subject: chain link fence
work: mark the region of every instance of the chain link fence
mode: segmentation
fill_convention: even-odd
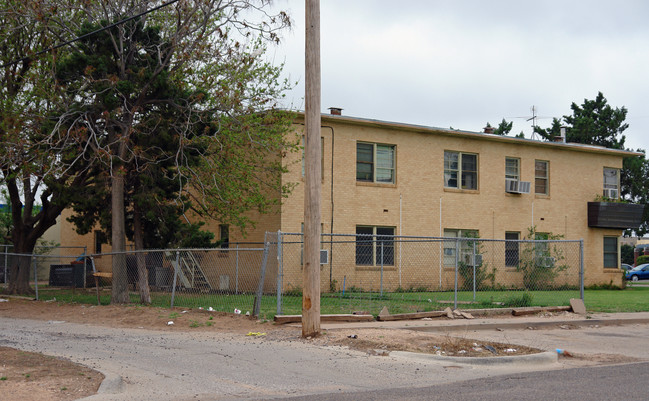
[[[384,306],[393,314],[444,309],[448,306],[467,309],[484,308],[568,305],[571,298],[583,298],[583,245],[582,241],[533,240],[494,240],[467,238],[415,237],[363,234],[353,235],[323,234],[320,257],[321,313],[326,314],[368,312],[377,315]],[[35,287],[37,298],[87,303],[109,304],[115,291],[124,296],[122,302],[146,302],[163,307],[190,307],[271,317],[276,314],[302,314],[303,250],[302,233],[266,233],[264,244],[229,244],[225,248],[211,249],[155,250],[89,255],[82,248],[50,250],[50,254],[16,255],[5,251],[2,255],[4,266],[20,263],[30,264],[30,283]]]
[[[93,255],[92,260],[101,291],[108,292],[116,287],[128,291],[131,302],[145,302],[149,296],[152,305],[168,307],[189,307],[228,312],[240,311],[244,313],[258,314],[260,306],[255,310],[257,299],[264,304],[264,312],[275,310],[274,297],[276,290],[277,265],[264,265],[265,248],[241,248],[231,244],[229,248],[209,249],[161,250]],[[273,295],[273,300],[267,299],[262,295]],[[112,282],[121,278],[121,283]],[[122,272],[116,275],[116,269]]]
[[[320,280],[321,284],[321,310],[323,314],[363,312],[378,314],[385,305],[392,314],[445,309],[448,305],[455,308],[478,308],[568,305],[571,298],[583,297],[583,245],[582,241],[548,240],[491,240],[472,238],[408,237],[403,236],[360,234],[355,235],[323,234],[321,244]],[[302,233],[276,233],[276,241],[271,241],[271,246],[277,245],[282,293],[278,308],[278,314],[301,314],[301,288],[303,269],[303,254]]]
[[[232,313],[236,311],[270,317],[277,312],[277,257],[270,247],[264,248],[263,243],[247,244],[230,243],[225,247],[214,249],[188,249],[133,251],[126,252],[85,255],[84,249],[66,250],[77,254],[73,256],[36,254],[24,255],[5,252],[1,255],[8,276],[12,266],[19,264],[29,265],[29,283],[35,290],[37,299],[46,300],[52,299],[82,303],[110,304],[116,288],[122,296],[122,302],[144,302],[163,307],[191,307]],[[63,248],[54,248],[57,253],[63,252]]]
[[[0,284],[7,284],[10,276],[11,266],[17,263],[27,263],[30,267],[29,277],[34,285],[37,285],[39,281],[43,282],[48,280],[51,271],[56,275],[59,270],[56,266],[69,264],[75,262],[83,264],[83,257],[86,253],[86,247],[36,246],[33,254],[27,255],[13,253],[13,245],[0,245]]]

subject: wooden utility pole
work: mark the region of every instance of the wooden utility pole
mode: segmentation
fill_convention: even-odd
[[[321,225],[321,135],[320,131],[321,121],[320,111],[321,107],[320,39],[320,0],[305,0],[306,19],[305,62],[305,129],[305,179],[304,210],[304,259],[303,282],[302,329],[302,337],[317,336],[320,332],[320,277],[319,264]]]

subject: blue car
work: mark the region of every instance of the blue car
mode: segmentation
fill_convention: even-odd
[[[639,265],[632,269],[626,272],[625,276],[626,276],[627,280],[636,281],[645,279],[649,279],[649,263],[645,264]]]

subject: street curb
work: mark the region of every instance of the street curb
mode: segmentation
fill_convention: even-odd
[[[105,378],[100,385],[97,394],[116,394],[122,392],[123,388],[123,380],[121,376],[110,373],[101,372],[103,373]]]
[[[441,325],[415,326],[405,327],[406,329],[420,331],[432,332],[441,331],[445,332],[452,331],[465,331],[469,330],[473,331],[484,330],[509,329],[540,329],[559,328],[564,325],[568,328],[572,328],[598,326],[617,326],[631,324],[649,324],[649,319],[645,318],[632,318],[630,319],[599,319],[577,320],[548,321],[544,322],[518,322],[512,323],[506,322],[475,324],[468,323],[464,325]]]
[[[488,357],[461,357],[443,356],[432,354],[417,353],[404,351],[393,351],[388,355],[402,358],[424,360],[438,362],[450,362],[460,364],[485,366],[486,365],[536,365],[534,366],[557,363],[558,359],[557,353],[553,351],[548,351],[535,354],[512,356]]]
[[[95,369],[104,375],[104,379],[100,385],[96,393],[80,399],[79,401],[106,400],[105,396],[110,395],[119,394],[124,391],[123,384],[123,379],[121,376]]]

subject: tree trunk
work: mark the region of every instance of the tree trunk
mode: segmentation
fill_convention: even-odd
[[[31,295],[35,293],[34,289],[30,286],[30,282],[31,253],[29,254],[21,254],[18,256],[12,256],[13,260],[8,270],[9,278],[9,283],[7,291],[9,294],[18,295],[16,294],[27,295]]]
[[[128,291],[128,273],[125,250],[126,246],[125,235],[125,222],[124,193],[125,179],[123,171],[115,171],[111,179],[111,203],[112,225],[112,252],[114,253],[112,257],[112,285],[111,304],[122,304],[130,302]]]
[[[140,302],[144,304],[150,304],[151,302],[150,291],[148,281],[148,270],[146,266],[145,255],[142,251],[144,248],[142,221],[141,211],[137,204],[134,204],[134,237],[135,247],[137,260],[138,282],[138,286],[140,297]]]
[[[7,289],[7,293],[16,295],[20,294],[25,295],[31,295],[35,293],[34,289],[30,285],[30,273],[32,256],[36,243],[33,235],[28,235],[31,233],[30,229],[22,224],[22,218],[14,219],[14,228],[12,232],[12,238],[13,246],[11,252],[17,255],[12,257],[12,261],[8,270],[9,278],[9,284]]]

